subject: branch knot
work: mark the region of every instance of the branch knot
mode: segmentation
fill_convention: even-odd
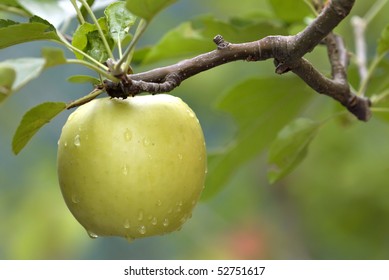
[[[219,34],[217,35],[213,38],[213,42],[217,45],[218,50],[221,50],[227,48],[230,44],[229,42],[225,41],[223,37],[221,37],[223,36]]]

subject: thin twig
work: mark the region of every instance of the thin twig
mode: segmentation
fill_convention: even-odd
[[[76,2],[76,0],[70,0],[70,1],[74,8],[76,12],[78,21],[79,21],[80,25],[84,24],[85,22],[85,20]]]
[[[366,88],[362,87],[363,81],[367,79],[368,74],[367,63],[367,49],[365,37],[365,31],[367,26],[366,22],[362,17],[354,16],[351,21],[354,31],[355,42],[356,60],[356,65],[357,63],[360,79],[360,92],[362,97],[365,94]]]

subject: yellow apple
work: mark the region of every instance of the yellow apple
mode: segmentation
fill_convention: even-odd
[[[104,236],[120,236],[131,240],[137,238],[164,234],[179,229],[191,215],[204,187],[206,168],[206,151],[204,137],[200,124],[193,111],[180,98],[164,94],[131,97],[125,100],[104,98],[94,100],[80,107],[71,114],[64,126],[58,144],[58,157],[57,161],[59,182],[64,199],[72,214],[87,231],[91,237]]]

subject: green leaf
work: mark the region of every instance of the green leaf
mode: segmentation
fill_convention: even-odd
[[[58,48],[52,48],[44,47],[46,48],[42,48],[42,55],[46,60],[45,67],[51,67],[62,64],[65,64],[67,61],[63,50]]]
[[[14,6],[12,7],[19,6],[19,4],[17,0],[2,0],[2,4],[9,6]]]
[[[83,51],[94,58],[100,62],[104,62],[110,57],[101,38],[96,25],[86,22],[78,27],[78,28],[73,35],[72,45],[77,48]],[[99,18],[98,22],[112,50],[114,44],[113,40],[108,36],[108,29],[107,24],[105,18]],[[83,59],[84,57],[82,54],[76,53],[75,54],[78,59]]]
[[[94,77],[85,75],[76,75],[68,78],[67,81],[74,83],[92,83],[94,85],[100,84],[101,82],[100,80]]]
[[[288,31],[279,21],[274,19],[264,18],[258,15],[258,18],[254,17],[240,18],[242,17],[234,17],[226,21],[218,19],[213,16],[202,16],[192,21],[195,28],[201,30],[202,35],[211,40],[216,34],[220,34],[228,41],[234,43],[238,43],[256,40],[260,39],[269,35],[287,35]]]
[[[53,25],[58,26],[71,14],[66,14],[66,10],[61,6],[61,1],[51,0],[18,0],[17,2],[25,9],[31,13],[31,14],[36,15],[40,17],[50,21]]]
[[[8,27],[9,26],[18,24],[19,23],[12,20],[6,19],[0,19],[0,28]]]
[[[218,105],[219,108],[232,114],[238,125],[239,131],[236,137],[224,151],[220,153],[210,154],[208,158],[208,174],[206,183],[206,187],[202,195],[203,199],[207,199],[213,196],[219,192],[238,168],[243,164],[257,156],[267,148],[275,138],[278,132],[289,122],[297,116],[307,103],[312,95],[312,91],[302,82],[296,77],[284,77],[267,77],[250,79],[241,83],[228,92]]]
[[[2,0],[0,4],[0,11],[4,11],[5,13],[9,12],[7,8],[12,7],[10,8],[13,8],[12,14],[13,13],[19,14],[18,13],[28,16],[26,15],[33,15],[28,12],[22,7],[20,6],[19,1],[15,0]]]
[[[85,48],[86,53],[95,59],[100,62],[106,62],[109,57],[109,55],[107,51],[103,41],[101,38],[99,31],[95,30],[95,31],[90,32],[87,34],[87,38],[88,44],[86,50]],[[114,44],[110,44],[111,46]]]
[[[207,39],[203,37],[201,33],[197,30],[195,30],[190,22],[186,22],[174,29],[165,34],[161,41],[151,49],[147,54],[142,62],[145,63],[152,63],[164,59],[177,58],[184,57],[198,53],[208,51],[215,47],[215,45],[210,38]]]
[[[268,179],[270,183],[274,183],[289,174],[307,155],[309,145],[316,135],[322,124],[321,122],[316,122],[309,119],[299,118],[289,124],[279,132],[276,139],[272,144],[270,148],[268,162],[270,166],[268,172]]]
[[[42,53],[44,58],[22,58],[7,60],[0,62],[0,70],[5,69],[2,75],[9,78],[7,78],[6,82],[0,82],[0,87],[3,85],[2,90],[0,89],[0,93],[2,91],[2,95],[0,95],[0,103],[2,102],[14,92],[18,91],[20,89],[32,80],[36,78],[41,74],[44,69],[60,64],[66,63],[66,60],[61,49],[51,48],[43,48]],[[10,70],[12,70],[14,74],[11,74]],[[11,79],[9,75],[13,75]]]
[[[62,102],[47,102],[39,105],[29,110],[23,117],[17,129],[13,138],[12,145],[13,153],[18,154],[25,146],[41,127],[52,120],[56,116],[66,108],[66,104]]]
[[[10,94],[12,93],[12,86],[14,82],[16,77],[16,73],[14,69],[10,67],[5,66],[1,67],[0,65],[0,103]]]
[[[45,64],[45,60],[42,58],[20,58],[18,59],[7,60],[0,63],[0,69],[5,68],[13,70],[16,76],[9,91],[8,90],[7,97],[13,92],[18,90],[31,80],[37,78],[44,68]],[[4,100],[6,98],[0,98],[0,102]],[[8,83],[8,87],[10,86]]]
[[[120,43],[126,36],[130,29],[134,24],[136,20],[136,17],[128,11],[126,7],[126,3],[122,1],[118,1],[113,3],[106,8],[104,12],[106,16],[110,36],[117,44],[118,40]]]
[[[234,18],[229,21],[222,21],[211,16],[203,16],[192,21],[182,23],[182,24],[165,34],[161,40],[156,45],[152,47],[144,57],[143,63],[152,63],[162,59],[166,59],[186,57],[215,49],[216,47],[212,40],[216,34],[223,34],[223,37],[228,41],[236,43],[256,40],[272,34],[287,35],[287,30],[279,25],[279,23],[273,20],[251,19],[246,19]]]
[[[159,12],[168,6],[178,1],[176,0],[127,0],[127,9],[134,14],[145,19],[145,20],[149,21]]]
[[[288,0],[269,0],[270,3],[277,18],[278,18],[288,23],[299,22],[303,22],[304,18],[310,15],[311,15],[311,11],[308,6],[305,2],[304,0],[296,0],[292,1]]]
[[[378,42],[377,52],[380,56],[381,55],[389,51],[389,25],[387,25],[382,32]]]
[[[29,23],[18,23],[4,20],[0,20],[0,49],[8,47],[14,45],[27,42],[39,40],[51,40],[60,41],[55,29],[51,24],[44,20],[36,16],[31,18]]]

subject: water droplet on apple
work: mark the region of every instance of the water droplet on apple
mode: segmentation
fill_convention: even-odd
[[[127,128],[124,134],[124,137],[127,142],[131,141],[132,137],[132,132]]]
[[[125,227],[123,228],[129,229],[130,227],[130,223],[128,219],[126,219],[123,226]]]
[[[74,117],[75,113],[73,111],[73,113],[69,115],[68,120],[69,121],[71,121]]]
[[[157,206],[161,206],[162,205],[162,201],[161,200],[157,200],[156,204]]]
[[[194,112],[188,109],[187,110],[187,111],[190,117],[193,118],[195,117],[195,114],[193,113]]]
[[[138,220],[141,221],[143,220],[144,214],[143,210],[140,210],[138,213]]]
[[[146,232],[146,226],[142,225],[141,226],[140,225],[138,230],[140,234],[144,235]]]
[[[77,134],[74,139],[74,145],[77,147],[79,147],[81,143],[80,139],[80,135]]]
[[[67,141],[65,141],[64,145],[65,149],[68,145]]]
[[[94,239],[98,238],[98,235],[91,231],[87,230],[87,232],[90,238]]]
[[[182,209],[181,208],[183,204],[183,202],[182,201],[178,201],[176,204],[177,208],[176,207],[176,212],[181,212]]]
[[[183,159],[183,155],[179,153],[178,156],[179,160],[182,160]]]
[[[156,224],[157,226],[157,218],[155,217],[153,217],[151,221],[151,224],[155,226]]]
[[[184,216],[180,219],[180,223],[183,224],[188,220],[186,219],[188,219],[186,215]]]
[[[76,204],[80,202],[80,198],[75,194],[73,194],[71,198],[73,203],[75,203]]]
[[[150,141],[146,138],[144,138],[143,141],[143,145],[145,146],[149,146],[150,145]]]
[[[122,167],[122,171],[123,175],[127,176],[128,174],[128,167],[126,164]]]
[[[163,222],[163,226],[166,227],[169,225],[169,221],[166,217]]]

